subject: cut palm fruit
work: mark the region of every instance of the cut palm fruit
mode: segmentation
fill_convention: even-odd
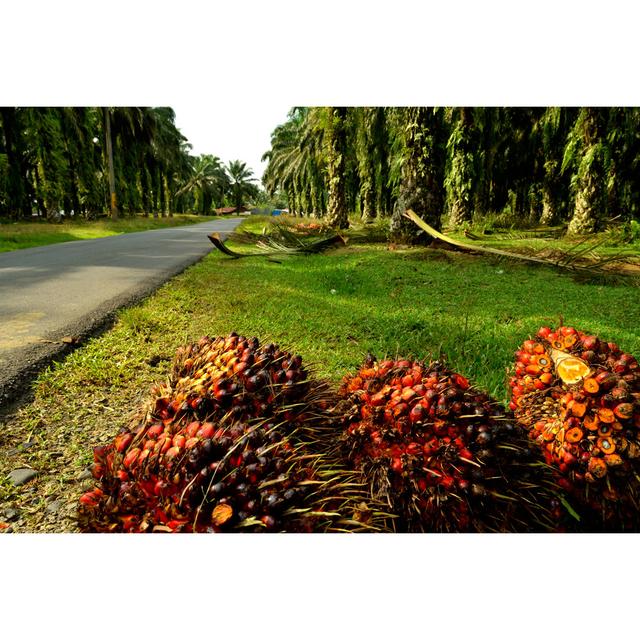
[[[586,362],[576,357],[572,356],[567,352],[554,349],[551,352],[551,356],[555,364],[557,374],[565,384],[570,385],[576,384],[591,374],[591,370]]]
[[[545,327],[540,330],[535,339],[525,341],[516,355],[516,364],[510,383],[512,397],[510,405],[520,425],[527,429],[532,440],[537,443],[546,462],[554,468],[557,480],[582,511],[583,519],[588,530],[599,531],[640,531],[640,366],[632,355],[624,352],[615,344],[565,326],[555,330]],[[536,376],[522,365],[524,353],[537,353],[537,366],[547,354],[555,365],[547,377]]]

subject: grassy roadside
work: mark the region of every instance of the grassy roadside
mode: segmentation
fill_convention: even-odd
[[[18,513],[9,523],[14,531],[72,531],[77,498],[92,481],[82,476],[91,461],[91,448],[110,439],[144,398],[150,385],[166,376],[175,348],[204,334],[225,334],[233,330],[277,342],[300,353],[322,375],[336,382],[360,363],[366,354],[403,354],[427,358],[445,356],[450,364],[496,397],[504,400],[506,371],[519,344],[542,324],[555,324],[562,315],[565,322],[619,343],[627,351],[640,354],[640,288],[594,282],[580,282],[558,271],[434,249],[406,249],[391,251],[383,244],[356,244],[315,256],[290,256],[273,263],[257,256],[235,261],[215,252],[167,284],[139,306],[120,312],[115,328],[71,354],[65,361],[42,373],[34,383],[35,399],[16,414],[0,421],[0,522],[7,507]],[[8,471],[28,465],[39,471],[38,479],[15,489],[5,479]],[[252,219],[244,224],[258,234],[265,221]]]
[[[91,239],[134,232],[181,226],[218,219],[214,216],[202,216],[190,214],[174,214],[173,217],[157,218],[150,217],[146,218],[141,216],[122,218],[115,221],[108,219],[93,221],[83,220],[65,221],[61,223],[43,222],[20,222],[0,221],[0,252],[8,251],[70,241]]]

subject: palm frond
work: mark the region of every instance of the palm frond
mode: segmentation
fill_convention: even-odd
[[[476,252],[489,254],[504,258],[520,261],[531,262],[538,264],[565,269],[593,276],[612,275],[611,271],[606,269],[607,265],[625,260],[625,256],[621,254],[607,257],[601,257],[594,254],[593,250],[602,244],[602,240],[584,247],[585,241],[566,251],[558,251],[552,256],[528,255],[484,246],[477,244],[471,245],[458,241],[439,232],[430,226],[413,211],[409,209],[404,215],[432,237],[457,249],[468,252]],[[625,272],[621,275],[626,275],[630,277],[638,277],[631,273]],[[584,258],[589,254],[589,259]]]

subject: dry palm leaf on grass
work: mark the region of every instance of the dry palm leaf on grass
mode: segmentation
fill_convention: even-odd
[[[570,250],[555,250],[544,255],[532,250],[531,254],[521,253],[461,242],[443,234],[432,227],[411,210],[407,210],[405,216],[435,239],[447,245],[451,248],[465,252],[490,254],[503,258],[536,263],[569,270],[591,276],[599,276],[620,275],[638,278],[640,273],[633,270],[631,265],[627,263],[628,268],[619,268],[614,271],[608,267],[613,264],[626,261],[627,257],[621,254],[605,257],[598,256],[594,252],[604,241],[589,243],[585,240],[577,244]]]
[[[305,239],[285,227],[287,226],[274,222],[272,234],[254,234],[247,232],[231,235],[232,239],[244,242],[253,242],[260,251],[249,253],[240,253],[232,250],[224,244],[219,234],[213,233],[208,236],[209,240],[222,252],[235,259],[244,257],[301,254],[316,254],[335,246],[344,246],[347,240],[339,234],[328,235],[314,239]]]

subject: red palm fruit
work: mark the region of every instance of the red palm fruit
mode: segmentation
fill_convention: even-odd
[[[526,365],[530,364],[531,356],[531,354],[530,354],[525,351],[517,351],[516,354],[518,363],[519,363],[526,367]]]
[[[132,441],[134,436],[131,432],[125,432],[115,437],[115,448],[118,453],[123,453],[128,447]]]
[[[614,387],[618,381],[618,377],[614,374],[608,371],[602,371],[596,375],[595,380],[603,391],[607,391]]]
[[[185,436],[181,434],[177,434],[173,439],[172,442],[173,446],[179,448],[184,448],[186,440]]]
[[[470,385],[469,380],[460,374],[455,373],[451,376],[453,381],[460,389],[465,390],[469,389]]]
[[[404,389],[401,395],[401,397],[404,402],[408,402],[413,398],[416,396],[416,392],[410,387]]]
[[[134,515],[125,515],[118,517],[121,523],[122,531],[125,532],[131,532],[137,529],[139,523],[139,519]]]
[[[98,480],[102,478],[105,474],[106,468],[104,464],[98,463],[94,463],[91,468],[91,472],[93,477]]]
[[[198,421],[194,421],[189,423],[185,429],[185,435],[187,438],[191,438],[195,437],[197,433],[201,430],[203,424]]]
[[[401,378],[401,386],[406,387],[411,387],[414,383],[413,377],[412,374],[407,374]]]
[[[582,337],[582,345],[585,350],[593,351],[597,350],[599,345],[599,341],[597,337],[591,335],[587,335]]]
[[[89,507],[96,507],[98,504],[100,496],[96,495],[94,491],[90,491],[85,493],[80,497],[79,502],[83,505]]]
[[[128,451],[123,460],[123,464],[126,469],[131,469],[135,464],[141,451],[140,448],[135,447]]]
[[[146,436],[150,438],[157,438],[160,434],[164,432],[165,428],[164,424],[152,424],[146,432]]]
[[[172,447],[168,448],[164,455],[165,460],[170,461],[174,459],[178,456],[182,454],[182,450],[180,447],[174,446],[170,446]]]
[[[585,378],[583,385],[583,389],[586,393],[591,394],[596,394],[600,391],[600,386],[595,378]]]
[[[548,327],[542,327],[537,331],[537,336],[541,338],[547,338],[551,332],[551,329]]]
[[[615,417],[614,413],[611,409],[602,407],[598,411],[598,417],[601,422],[609,424],[613,423],[615,421]]]
[[[412,408],[410,412],[409,417],[412,423],[419,422],[425,419],[426,415],[426,411],[424,407],[420,404],[415,404]]]
[[[104,446],[98,446],[93,449],[93,454],[94,462],[99,463],[106,463],[106,458],[108,451],[108,447]]]
[[[194,437],[187,439],[185,443],[185,449],[191,449],[195,447],[201,440],[197,437]]]

